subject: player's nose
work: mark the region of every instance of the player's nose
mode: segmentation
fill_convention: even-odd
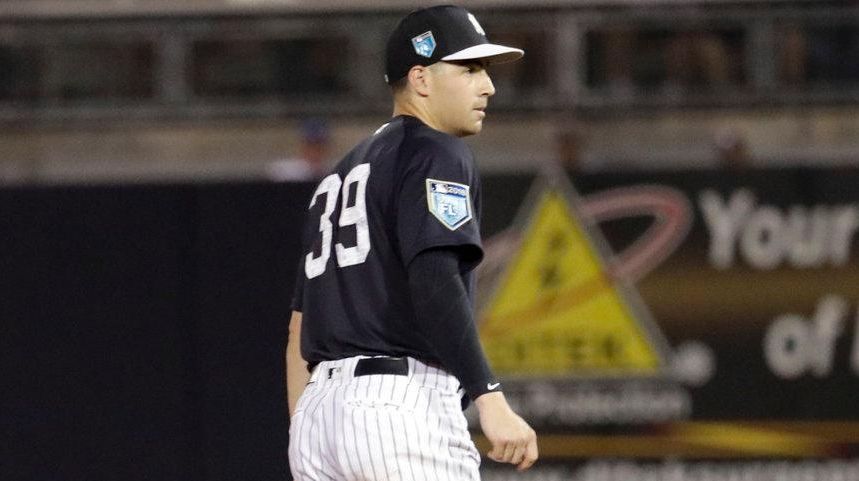
[[[489,74],[486,69],[482,69],[483,78],[483,82],[481,82],[481,96],[485,96],[490,97],[494,95],[496,91],[493,83]]]

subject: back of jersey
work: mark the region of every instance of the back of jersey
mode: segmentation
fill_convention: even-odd
[[[322,361],[361,355],[409,356],[429,361],[436,360],[430,348],[414,327],[414,315],[408,284],[407,267],[412,258],[423,250],[435,247],[457,247],[475,264],[482,255],[476,211],[479,186],[470,151],[460,139],[431,129],[415,118],[402,116],[394,119],[352,150],[318,186],[311,200],[302,240],[305,251],[299,266],[294,308],[302,312],[302,357],[312,365]]]

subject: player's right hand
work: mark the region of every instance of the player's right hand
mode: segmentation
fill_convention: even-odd
[[[475,404],[478,409],[481,428],[492,446],[487,455],[491,460],[517,465],[517,470],[522,471],[528,469],[538,460],[538,451],[535,431],[519,416],[512,410],[501,392],[482,394],[475,400]]]

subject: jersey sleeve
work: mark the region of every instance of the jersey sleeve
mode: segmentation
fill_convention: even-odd
[[[479,186],[471,155],[466,148],[452,149],[429,143],[411,154],[401,179],[397,208],[397,233],[400,255],[407,267],[417,254],[428,249],[444,247],[453,248],[457,251],[463,264],[468,269],[475,267],[483,257],[479,228]]]

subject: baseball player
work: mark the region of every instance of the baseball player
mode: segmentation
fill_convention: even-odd
[[[352,150],[317,187],[309,203],[286,356],[290,417],[289,463],[296,480],[358,480],[451,481],[478,480],[480,457],[469,435],[461,406],[470,400],[476,405],[482,430],[491,443],[490,459],[528,469],[538,457],[535,431],[510,408],[480,346],[473,313],[474,271],[483,254],[479,235],[480,185],[472,154],[460,137],[480,133],[489,97],[495,92],[485,65],[520,58],[523,50],[489,43],[481,25],[470,12],[455,6],[438,6],[413,12],[402,19],[390,36],[386,48],[386,81],[392,86],[395,116]]]

